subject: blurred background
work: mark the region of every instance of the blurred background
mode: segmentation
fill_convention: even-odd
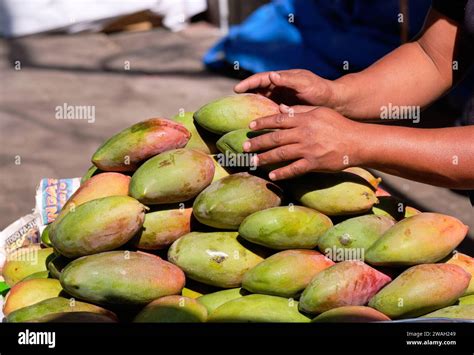
[[[241,79],[255,72],[296,68],[306,68],[324,77],[334,79],[349,72],[360,71],[402,43],[416,35],[421,28],[431,0],[276,0],[272,1],[252,0],[0,0],[0,126],[1,132],[0,229],[31,211],[34,206],[35,189],[41,178],[81,177],[90,165],[90,157],[99,145],[109,136],[138,121],[152,117],[171,117],[181,110],[194,111],[207,102],[232,93],[232,87]],[[384,180],[384,188],[419,209],[450,214],[460,219],[474,230],[474,213],[468,198],[460,192],[425,185],[380,173]],[[421,123],[427,127],[468,124],[474,118],[465,116],[465,106],[473,104],[474,81],[472,72],[465,81],[449,94],[423,113]],[[57,106],[93,106],[94,120],[59,120],[55,118]],[[463,244],[472,250],[471,238]]]

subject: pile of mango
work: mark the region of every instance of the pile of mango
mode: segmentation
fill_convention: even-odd
[[[474,258],[454,251],[466,235],[468,228],[456,218],[436,213],[423,213],[407,206],[378,187],[380,180],[362,168],[352,167],[338,173],[313,173],[276,184],[267,180],[268,168],[253,169],[243,166],[221,166],[217,153],[242,154],[242,142],[258,133],[246,129],[252,119],[278,113],[278,105],[260,95],[246,94],[227,97],[207,104],[194,113],[182,113],[171,120],[154,118],[133,125],[110,138],[92,156],[93,166],[83,178],[81,186],[67,202],[58,216],[43,232],[41,244],[21,249],[9,257],[3,268],[3,277],[10,287],[3,309],[7,322],[351,322],[385,321],[418,317],[474,319]]]

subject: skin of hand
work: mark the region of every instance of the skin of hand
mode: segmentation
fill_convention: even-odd
[[[312,107],[302,106],[290,108],[284,105],[280,105],[281,114],[260,118],[250,123],[251,130],[272,129],[276,130],[249,140],[244,143],[243,148],[245,152],[263,152],[254,157],[254,165],[263,165],[293,161],[288,165],[271,172],[269,176],[271,180],[278,180],[285,179],[300,175],[313,170],[322,171],[339,171],[349,166],[347,160],[358,155],[356,150],[359,145],[356,132],[360,130],[357,126],[362,124],[347,119],[334,110],[323,107]],[[360,161],[355,161],[350,163],[357,166]]]
[[[295,69],[276,72],[266,72],[255,74],[237,84],[234,88],[235,93],[254,92],[269,98],[278,103],[289,105],[296,105],[325,106],[332,107],[332,102],[337,100],[334,96],[337,91],[333,86],[338,86],[333,82],[322,78],[307,70],[301,69]]]
[[[377,169],[395,175],[418,181],[449,188],[468,189],[474,188],[474,154],[472,154],[472,140],[474,136],[474,126],[433,129],[423,129],[387,126],[357,122],[346,118],[330,108],[301,106],[290,108],[284,105],[280,105],[281,114],[260,118],[251,122],[249,127],[253,130],[276,129],[276,131],[253,138],[245,142],[243,146],[245,152],[259,152],[254,161],[254,165],[264,165],[282,162],[289,162],[286,166],[277,169],[268,174],[271,181],[291,178],[313,171],[339,171],[350,166],[358,166]]]

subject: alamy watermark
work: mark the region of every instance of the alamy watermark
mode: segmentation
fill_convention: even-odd
[[[64,105],[59,105],[55,107],[55,118],[58,120],[87,120],[88,123],[95,123],[95,106],[91,105],[70,105],[67,103],[62,104]]]
[[[257,166],[255,164],[255,158],[257,154],[253,153],[234,153],[226,151],[224,154],[222,153],[216,155],[217,161],[221,166],[226,167],[247,167],[252,171],[256,170]]]
[[[325,256],[332,260],[336,262],[351,260],[355,260],[364,261],[365,257],[365,248],[339,248],[335,246],[331,248],[326,248],[324,251]]]
[[[421,110],[420,106],[406,106],[394,105],[390,103],[385,106],[381,106],[380,111],[380,119],[405,120],[411,120],[415,123],[420,123],[420,114]]]

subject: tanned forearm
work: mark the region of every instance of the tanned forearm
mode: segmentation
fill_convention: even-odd
[[[344,76],[334,82],[332,107],[347,117],[358,120],[364,120],[380,118],[381,107],[389,105],[426,107],[442,95],[452,86],[454,81],[453,66],[455,44],[460,35],[457,23],[452,22],[435,10],[431,10],[427,18],[424,29],[419,39],[401,46],[361,72]]]
[[[474,148],[473,144],[474,126],[466,127],[458,127],[435,129],[420,129],[401,127],[392,127],[373,124],[365,124],[364,132],[359,138],[364,144],[359,144],[358,163],[363,166],[376,169],[391,174],[418,181],[448,188],[469,189],[474,188]]]

